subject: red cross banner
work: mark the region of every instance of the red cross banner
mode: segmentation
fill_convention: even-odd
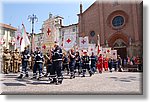
[[[21,35],[22,33],[21,38],[21,42],[20,40],[21,47],[21,51],[24,51],[24,48],[28,46],[29,44],[30,46],[30,42],[27,34],[26,31],[24,24],[22,24],[22,30]]]
[[[89,42],[88,37],[88,36],[84,37],[79,37],[79,45],[80,49],[88,49]]]
[[[103,57],[105,57],[110,58],[111,56],[111,48],[103,48],[102,51]]]
[[[55,37],[54,33],[54,29],[53,25],[49,22],[47,24],[46,22],[43,26],[43,34],[44,32],[42,39],[43,43],[42,41],[43,46],[45,44],[53,43],[55,41],[54,37]]]
[[[49,27],[47,30],[47,35],[49,36],[51,33],[51,31]]]
[[[113,59],[117,59],[117,50],[111,50],[111,56]]]
[[[65,34],[64,37],[63,44],[63,48],[67,51],[71,49],[75,46],[76,42],[76,35],[74,34]]]
[[[20,27],[18,27],[16,32],[15,35],[15,40],[16,38],[15,43],[15,50],[16,48],[20,50],[21,45],[20,47],[21,34],[21,30]]]
[[[90,56],[91,55],[93,51],[95,55],[96,53],[96,44],[89,44],[88,48],[88,52]]]

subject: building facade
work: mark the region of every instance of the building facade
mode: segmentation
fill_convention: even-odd
[[[79,20],[79,36],[88,36],[89,38],[89,43],[96,43],[97,45],[97,35],[101,36],[100,37],[100,42],[101,46],[106,47],[108,46],[112,48],[113,49],[117,49],[117,53],[121,55],[121,57],[126,58],[124,57],[131,56],[129,57],[140,55],[138,56],[142,56],[143,40],[143,21],[142,23],[143,15],[143,2],[138,1],[129,3],[124,3],[120,1],[122,0],[113,0],[110,2],[104,2],[104,0],[100,0],[102,1],[97,1],[95,2],[88,8],[83,12],[82,9],[82,4],[80,4],[80,14],[78,14]]]
[[[42,30],[41,28],[43,35],[43,39],[42,46],[44,46],[47,48],[43,49],[44,52],[45,49],[50,47],[53,46],[53,45],[55,41],[59,42],[60,38],[60,30],[59,29],[61,28],[62,24],[62,20],[63,18],[59,16],[54,16],[51,14],[49,14],[49,18],[46,20],[44,22],[42,26]]]
[[[37,33],[39,34],[34,34],[34,46],[37,47],[41,48],[42,50],[42,46],[43,38],[42,40],[43,34],[44,33]]]
[[[6,48],[13,51],[15,50],[15,33],[17,29],[17,28],[14,27],[10,25],[6,24],[0,23],[0,44],[1,42],[0,50],[2,51],[3,48]]]

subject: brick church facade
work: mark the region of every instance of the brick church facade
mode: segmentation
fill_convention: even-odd
[[[112,2],[96,1],[88,8],[83,12],[82,9],[82,4],[80,4],[80,14],[78,14],[79,20],[79,36],[88,36],[89,38],[89,43],[96,43],[97,45],[97,35],[101,36],[100,37],[100,42],[101,46],[106,47],[110,47],[113,49],[117,49],[118,54],[119,54],[124,58],[128,56],[132,57],[133,56],[142,56],[143,44],[143,2],[137,1],[139,2],[125,3],[120,2],[117,0],[113,0]]]

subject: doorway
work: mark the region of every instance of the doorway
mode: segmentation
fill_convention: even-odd
[[[122,59],[127,58],[127,50],[126,43],[121,39],[117,39],[113,45],[113,49],[117,50],[117,54],[120,55],[120,56]]]
[[[122,47],[124,48],[115,48],[113,49],[117,50],[117,54],[120,55],[121,58],[123,59],[127,58],[127,51],[126,47]]]

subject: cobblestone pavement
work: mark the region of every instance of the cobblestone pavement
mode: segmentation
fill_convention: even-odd
[[[65,75],[64,74],[64,79],[62,84],[61,85],[57,85],[51,84],[50,83],[46,77],[43,77],[40,81],[31,79],[32,75],[31,71],[30,73],[30,77],[28,78],[19,79],[17,78],[19,74],[10,73],[8,74],[0,74],[1,76],[0,80],[1,84],[2,95],[3,94],[142,94],[142,73],[138,72],[115,72],[109,73],[111,72],[105,72],[101,74],[98,73],[94,74],[91,78],[87,73],[86,77],[82,77],[78,76],[77,75],[75,79],[69,79],[69,76]]]

